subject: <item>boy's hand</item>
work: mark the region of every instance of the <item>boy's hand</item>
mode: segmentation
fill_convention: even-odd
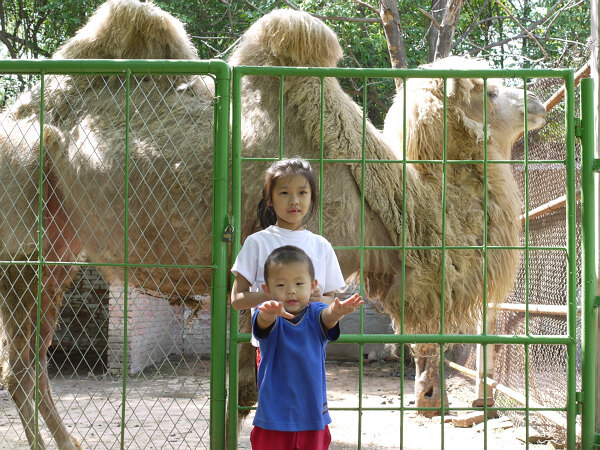
[[[341,301],[336,297],[332,305],[332,313],[341,318],[342,317],[353,312],[365,302],[359,294],[355,294],[345,300]]]
[[[294,317],[293,315],[287,312],[284,308],[283,304],[275,300],[270,300],[265,302],[258,306],[259,311],[263,312],[271,316],[280,316],[287,319],[293,319]]]

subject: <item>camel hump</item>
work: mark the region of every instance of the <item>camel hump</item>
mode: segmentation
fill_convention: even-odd
[[[233,65],[254,65],[335,67],[343,55],[338,39],[334,32],[320,20],[305,12],[282,9],[278,9],[267,14],[257,21],[248,29],[230,61]]]
[[[198,59],[197,52],[185,30],[184,25],[180,21],[151,3],[134,0],[109,0],[96,10],[86,25],[82,28],[54,54],[53,59]]]

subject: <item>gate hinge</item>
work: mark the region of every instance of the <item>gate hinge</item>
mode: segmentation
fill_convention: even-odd
[[[600,434],[595,434],[593,444],[594,447],[600,447]]]
[[[582,122],[580,118],[576,117],[574,119],[574,127],[575,137],[577,137],[581,138],[583,130],[582,129]]]
[[[593,307],[597,309],[600,308],[600,298],[599,296],[595,296],[597,297],[594,297],[594,302]]]
[[[583,394],[581,391],[577,391],[575,395],[576,405],[576,415],[582,415],[583,403]]]
[[[600,172],[600,159],[594,159],[593,162],[593,168],[592,166],[593,171],[598,172]]]

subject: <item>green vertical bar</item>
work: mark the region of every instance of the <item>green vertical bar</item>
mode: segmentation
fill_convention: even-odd
[[[447,189],[447,95],[447,78],[444,78],[443,87],[443,106],[444,110],[443,119],[443,172],[442,195],[442,229],[441,252],[441,277],[440,334],[444,336],[445,306],[445,278],[446,240],[446,211]],[[440,376],[440,385],[441,401],[440,408],[441,418],[440,422],[441,430],[441,448],[444,449],[445,445],[445,405],[444,358],[444,344],[441,342],[439,350]]]
[[[324,165],[323,161],[324,157],[324,77],[320,77],[320,147],[319,170],[319,206],[318,229],[318,233],[322,236],[323,216],[323,189],[324,191],[323,182],[324,178],[323,173]]]
[[[40,136],[39,159],[39,179],[38,226],[38,266],[37,271],[38,275],[37,286],[36,332],[35,349],[35,381],[34,404],[34,444],[36,449],[41,447],[38,441],[39,431],[39,374],[40,366],[39,361],[40,339],[41,316],[42,312],[41,305],[42,281],[43,257],[43,237],[44,233],[43,226],[43,167],[44,153],[43,148],[44,142],[43,138],[44,118],[44,106],[45,74],[43,70],[41,71],[40,94]]]
[[[483,242],[483,306],[482,333],[483,337],[487,335],[487,285],[488,237],[488,223],[487,219],[488,215],[488,144],[487,121],[488,117],[487,102],[487,87],[488,79],[484,77],[484,100],[483,109],[484,115],[483,128],[484,140],[483,138],[484,148],[483,160],[484,176],[484,180],[483,184],[484,190],[484,207],[483,205],[484,217]],[[487,449],[488,433],[487,381],[487,345],[482,345],[483,353],[483,382],[484,400],[483,404],[484,410],[484,449]]]
[[[529,203],[529,164],[528,145],[527,114],[527,94],[526,90],[527,82],[527,78],[523,78],[524,92],[524,133],[523,137],[524,151],[524,173],[525,195],[525,212],[526,216],[525,223],[525,313],[525,331],[527,336],[530,337],[529,326],[530,319],[529,310],[529,294],[530,290],[529,283],[530,278],[529,269],[529,256],[530,252],[529,245],[529,222],[528,211],[530,210]],[[529,375],[529,345],[525,344],[524,348],[525,354],[525,422],[526,448],[529,448],[530,411],[529,408],[530,390]]]
[[[211,72],[216,75],[215,134],[213,157],[213,174],[212,263],[215,268],[212,272],[211,293],[211,351],[210,410],[210,447],[214,450],[222,450],[225,446],[226,356],[227,328],[227,295],[228,249],[227,242],[223,241],[223,232],[229,221],[227,214],[229,179],[228,181],[229,138],[230,67],[223,61],[211,60],[210,65]]]
[[[232,192],[231,197],[232,221],[235,232],[232,244],[231,255],[232,260],[236,257],[241,247],[241,144],[241,76],[239,70],[234,66],[232,76],[232,128],[231,132],[232,140],[231,144],[232,152]],[[228,440],[227,445],[230,450],[235,450],[237,446],[238,388],[238,359],[239,349],[238,345],[239,327],[239,312],[233,308],[230,308],[230,333],[229,356],[229,392],[228,407],[229,411],[227,436]]]
[[[403,140],[402,144],[403,148],[402,179],[402,273],[401,300],[401,311],[400,334],[404,334],[405,285],[406,273],[406,208],[407,162],[406,149],[407,144],[406,129],[406,108],[407,86],[407,78],[403,78]],[[400,422],[400,448],[403,448],[404,412],[404,358],[405,346],[401,343],[400,362],[401,367],[400,374],[400,411],[401,415]]]
[[[123,367],[122,396],[121,427],[121,450],[125,445],[125,424],[126,402],[127,372],[127,356],[128,328],[128,277],[129,273],[128,260],[128,207],[129,185],[129,165],[130,147],[129,143],[130,135],[130,89],[131,69],[126,69],[126,93],[125,116],[126,121],[125,126],[125,168],[124,199],[124,267],[124,282],[123,286],[124,304],[124,321],[123,344]]]
[[[576,448],[576,421],[577,409],[576,405],[577,375],[576,351],[577,307],[576,297],[577,277],[576,215],[576,208],[575,187],[576,183],[574,113],[575,109],[574,78],[572,70],[565,78],[566,134],[566,219],[567,245],[567,303],[568,307],[567,324],[567,332],[572,341],[567,346],[567,449]]]
[[[364,296],[364,270],[365,224],[365,199],[366,157],[365,153],[366,149],[366,130],[367,98],[367,78],[363,76],[362,120],[362,138],[361,161],[361,214],[360,218],[361,222],[360,237],[360,294]],[[364,365],[363,362],[363,354],[364,344],[359,342],[359,400],[358,423],[358,449],[362,448],[362,420],[363,378]],[[359,325],[360,335],[364,334],[364,307],[360,306],[360,318]]]
[[[595,318],[596,314],[594,309],[595,291],[595,225],[594,221],[595,209],[594,174],[593,168],[594,160],[594,80],[589,78],[581,81],[582,157],[581,172],[582,248],[583,255],[582,259],[583,295],[582,322],[582,394],[583,402],[582,425],[582,448],[587,450],[593,447],[595,435],[595,375],[596,367]]]

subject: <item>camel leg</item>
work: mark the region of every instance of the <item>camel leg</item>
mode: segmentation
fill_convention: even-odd
[[[416,368],[415,379],[415,395],[417,407],[440,407],[443,397],[444,404],[448,407],[448,401],[446,392],[441,393],[440,361],[439,346],[435,344],[417,344],[413,347],[415,358],[415,364]],[[431,417],[442,414],[440,410],[424,410],[417,413],[427,417]]]
[[[34,327],[31,321],[31,312],[34,308],[37,288],[37,274],[34,266],[20,265],[2,266],[0,274],[0,287],[1,315],[7,346],[8,372],[6,376],[6,386],[14,402],[20,417],[28,441],[32,449],[45,449],[44,442],[40,434],[35,429],[34,391],[35,387],[35,355],[31,351],[30,344],[33,333]]]
[[[54,267],[50,270],[46,271],[43,276],[42,313],[43,320],[40,327],[40,337],[39,360],[40,368],[38,382],[40,393],[39,410],[59,449],[63,450],[75,450],[81,448],[76,440],[71,437],[58,412],[51,393],[47,368],[47,352],[51,342],[58,314],[58,305],[62,304],[63,283],[71,278],[70,270],[65,267]],[[31,341],[31,346],[35,350],[35,340]]]

